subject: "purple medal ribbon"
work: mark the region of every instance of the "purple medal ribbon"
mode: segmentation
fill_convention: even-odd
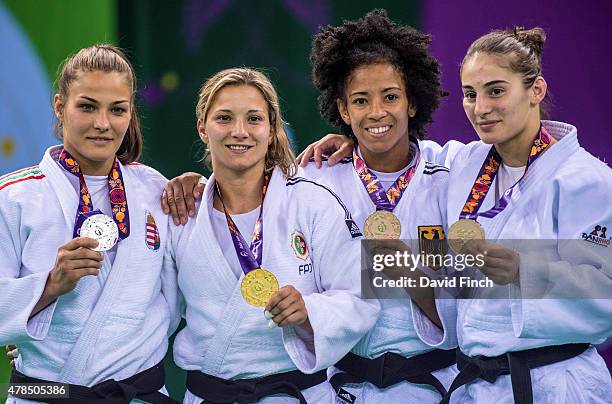
[[[125,189],[120,166],[116,158],[108,175],[109,195],[113,219],[117,225],[119,230],[119,239],[122,240],[129,236],[129,214]],[[80,229],[83,223],[87,218],[96,214],[103,214],[99,209],[94,209],[90,194],[80,167],[78,163],[67,150],[63,149],[59,152],[57,160],[60,166],[70,173],[78,177],[80,186],[79,203],[76,215],[73,233],[73,237],[78,237],[80,233]]]
[[[545,128],[541,127],[536,138],[533,143],[525,170],[522,176],[513,186],[506,190],[496,205],[487,212],[477,213],[483,202],[502,163],[502,158],[496,150],[494,146],[492,146],[482,165],[477,178],[473,185],[466,202],[458,218],[475,220],[480,216],[492,218],[503,211],[508,205],[511,199],[512,193],[515,188],[526,175],[529,167],[544,151],[552,143],[552,138]]]
[[[353,162],[354,168],[372,201],[376,207],[377,211],[382,210],[392,212],[399,202],[403,194],[410,182],[416,171],[420,155],[418,145],[416,145],[416,150],[414,159],[415,165],[409,168],[399,176],[393,185],[385,193],[384,188],[374,173],[369,170],[366,165],[364,160],[358,155],[356,145],[353,151]]]
[[[242,269],[245,275],[249,272],[261,268],[262,257],[263,235],[263,222],[262,218],[263,208],[263,201],[265,197],[271,176],[271,173],[265,173],[262,191],[262,203],[260,208],[259,215],[254,228],[252,242],[249,247],[233,220],[226,210],[219,187],[215,184],[217,192],[222,203],[228,226],[235,250]]]

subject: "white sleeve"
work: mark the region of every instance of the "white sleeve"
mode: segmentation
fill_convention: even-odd
[[[178,284],[178,268],[176,264],[175,245],[174,239],[178,230],[174,224],[169,224],[168,229],[168,235],[169,239],[166,243],[161,279],[162,289],[162,293],[169,307],[170,321],[168,332],[168,336],[171,336],[176,330],[185,311],[185,303],[184,298],[179,289]]]
[[[42,294],[53,263],[46,263],[50,267],[42,271],[20,278],[22,248],[20,240],[19,215],[19,209],[10,203],[3,199],[0,208],[0,291],[0,318],[0,344],[18,343],[24,341],[45,339],[57,300],[49,306],[30,319],[32,311]]]
[[[582,176],[574,183],[558,185],[555,201],[559,205],[556,214],[559,239],[550,241],[550,249],[539,248],[520,256],[520,295],[528,299],[519,299],[512,306],[512,316],[515,335],[526,338],[552,338],[561,342],[600,342],[612,334],[612,246],[610,242],[612,234],[612,186],[611,173],[608,168],[606,181],[590,181]],[[597,226],[610,228],[610,234],[599,244],[587,239]],[[555,254],[546,254],[545,250],[552,250]]]
[[[329,367],[339,361],[374,326],[381,308],[377,300],[363,300],[359,297],[361,293],[361,278],[360,257],[361,249],[360,236],[352,239],[344,219],[344,212],[336,201],[331,202],[319,201],[318,216],[315,220],[311,237],[312,243],[311,251],[315,274],[318,278],[322,292],[303,296],[312,328],[314,332],[311,340],[299,335],[293,327],[283,327],[283,338],[286,350],[297,367],[304,373],[312,373]]]
[[[451,140],[442,146],[431,140],[419,140],[419,146],[422,156],[427,161],[450,168],[452,167],[452,163],[455,157],[466,145],[456,140]]]

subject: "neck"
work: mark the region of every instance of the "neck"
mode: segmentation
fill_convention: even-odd
[[[215,192],[213,203],[213,207],[221,212],[226,209],[228,214],[240,214],[249,212],[259,207],[262,203],[262,191],[264,176],[264,172],[262,168],[261,170],[252,170],[249,172],[236,173],[232,172],[214,172],[216,182],[223,198],[223,204]]]
[[[537,137],[540,126],[540,120],[538,119],[527,125],[521,133],[502,143],[496,144],[494,146],[501,157],[504,164],[511,167],[521,167],[526,165],[528,161],[534,140]]]
[[[376,152],[360,146],[361,155],[365,162],[367,167],[376,171],[390,173],[399,171],[408,165],[412,159],[409,137],[405,135],[392,149],[385,152]]]
[[[72,150],[71,146],[64,145],[65,150],[67,150],[77,162],[81,171],[82,175],[95,176],[107,176],[110,172],[113,166],[115,159],[115,157],[107,161],[93,161],[86,158],[79,153],[75,150]]]

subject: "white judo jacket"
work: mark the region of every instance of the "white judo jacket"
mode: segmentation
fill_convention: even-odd
[[[343,357],[375,323],[379,308],[377,301],[367,302],[360,299],[360,239],[340,202],[327,189],[299,178],[286,179],[279,169],[274,169],[263,206],[263,238],[262,267],[274,273],[281,286],[292,285],[300,291],[304,299],[314,334],[310,335],[294,327],[269,328],[262,309],[251,306],[244,301],[239,287],[244,274],[238,279],[222,253],[224,249],[234,249],[234,245],[219,245],[210,220],[215,183],[214,174],[208,181],[196,218],[183,226],[173,227],[173,242],[180,289],[185,298],[187,326],[177,334],[174,346],[174,359],[179,367],[227,379],[253,378],[296,370],[309,374],[327,368]],[[327,382],[302,391],[308,402],[329,402],[334,398],[331,386]],[[187,390],[185,403],[198,403],[202,400]],[[290,397],[267,397],[261,401],[298,401]],[[297,234],[305,241],[305,248],[296,249],[294,243]]]
[[[41,296],[49,273],[53,268],[59,247],[71,239],[79,197],[78,193],[52,155],[60,150],[60,145],[47,150],[39,165],[0,177],[0,302],[0,344],[17,343],[20,353],[16,366],[21,373],[36,378],[90,386],[111,378],[121,380],[153,366],[163,359],[167,349],[168,338],[178,323],[176,272],[171,259],[163,259],[169,245],[168,218],[161,210],[159,201],[166,179],[154,169],[139,164],[121,165],[127,196],[131,227],[129,237],[119,242],[116,256],[112,268],[106,256],[99,276],[87,276],[81,279],[74,290],[61,296],[52,304],[30,319],[31,311]],[[147,231],[158,231],[161,243],[157,250],[147,243]],[[147,227],[147,220],[154,217],[154,226]]]

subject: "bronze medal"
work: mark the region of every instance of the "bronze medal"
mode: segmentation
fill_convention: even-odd
[[[267,270],[260,268],[247,272],[242,280],[241,285],[241,293],[246,302],[251,305],[257,307],[264,307],[270,299],[279,289],[279,284],[277,279],[274,274]]]
[[[399,239],[401,234],[401,224],[398,218],[391,212],[380,210],[369,215],[366,219],[364,225],[364,234],[367,239]]]
[[[469,240],[485,240],[485,235],[484,230],[480,224],[477,221],[469,219],[461,219],[454,223],[448,230],[448,235],[447,237],[449,246],[455,253],[460,254]]]

